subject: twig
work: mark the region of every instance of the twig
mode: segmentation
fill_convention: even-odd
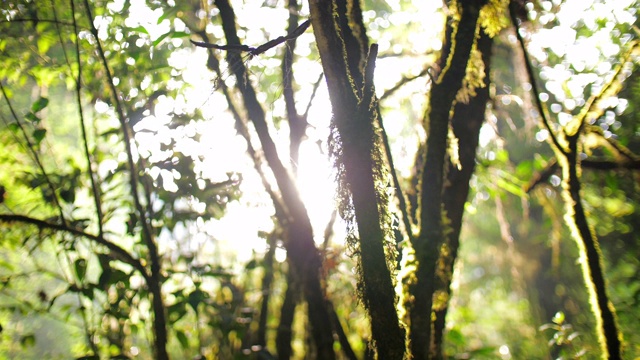
[[[235,44],[221,45],[204,42],[201,42],[190,40],[192,44],[199,47],[216,49],[220,50],[242,52],[247,52],[252,56],[257,56],[285,42],[296,38],[306,31],[306,30],[310,25],[310,20],[307,20],[302,23],[294,30],[287,35],[278,37],[263,44],[257,47],[253,47],[241,44]]]
[[[300,145],[304,137],[307,126],[307,118],[301,117],[296,108],[293,86],[293,73],[292,68],[294,60],[294,51],[296,44],[296,38],[293,38],[287,46],[285,46],[285,50],[281,65],[283,84],[283,95],[285,102],[287,118],[289,123],[290,141],[289,147],[290,151],[291,165],[294,175],[297,174],[297,167]],[[288,33],[293,33],[297,30],[299,3],[295,0],[288,0],[288,6],[290,15],[288,22]]]
[[[149,280],[149,275],[141,262],[121,247],[109,241],[102,237],[84,232],[84,231],[69,227],[65,225],[57,224],[34,218],[22,215],[14,214],[0,214],[0,222],[9,223],[17,222],[29,224],[37,226],[40,229],[46,229],[64,232],[91,240],[100,245],[104,246],[110,251],[110,255],[116,259],[120,260],[136,269],[145,279]]]
[[[0,23],[4,23],[25,22],[31,22],[36,23],[40,22],[45,23],[56,23],[57,25],[72,26],[74,25],[71,23],[55,20],[50,19],[30,18],[13,18],[15,19],[5,20],[0,20]]]
[[[510,2],[509,11],[512,23],[515,29],[515,33],[523,55],[526,70],[529,80],[531,86],[531,90],[534,95],[536,105],[542,124],[549,133],[549,135],[553,144],[558,150],[564,154],[566,153],[566,149],[561,146],[553,129],[552,129],[546,108],[544,107],[540,98],[540,92],[536,81],[532,64],[524,39],[520,33],[519,19],[517,18],[515,6],[514,2]]]
[[[308,101],[306,106],[305,111],[302,116],[306,119],[308,118],[308,114],[311,107],[316,94],[322,79],[324,77],[324,73],[320,73],[317,80],[314,84],[311,95]]]
[[[26,130],[19,119],[14,109],[1,81],[0,84],[0,91],[5,99],[10,112],[20,130],[31,153],[47,184],[52,192],[52,197],[59,213],[60,221],[66,226],[66,221],[64,215],[63,210],[55,190],[56,189],[47,172],[38,154],[35,150],[34,146],[27,134]]]
[[[84,0],[84,4],[90,26],[90,30],[96,42],[98,53],[107,77],[108,83],[121,127],[127,158],[127,163],[130,174],[130,189],[142,228],[143,241],[148,249],[151,271],[147,284],[152,295],[154,332],[155,340],[154,349],[159,360],[165,360],[170,359],[167,350],[167,324],[165,318],[165,307],[162,299],[161,282],[161,265],[158,250],[148,217],[141,203],[138,188],[139,182],[137,168],[133,156],[130,131],[127,124],[123,107],[117,92],[104,50],[101,43],[88,0]]]
[[[386,90],[379,99],[381,101],[385,99],[394,93],[402,87],[408,83],[415,80],[420,78],[426,75],[428,75],[431,81],[433,81],[433,78],[430,73],[431,67],[425,67],[420,73],[414,76],[405,76],[392,87]]]
[[[95,174],[92,167],[91,155],[88,144],[88,139],[85,119],[82,104],[81,92],[82,86],[82,64],[79,43],[79,33],[76,19],[75,4],[74,0],[69,0],[72,18],[74,34],[76,35],[75,49],[76,53],[76,63],[78,70],[77,76],[75,80],[76,86],[76,98],[82,134],[84,151],[87,162],[87,169],[90,180],[96,211],[98,230],[99,236],[104,237],[103,221],[104,217],[103,215],[99,188],[97,183]],[[71,70],[70,63],[69,66]]]

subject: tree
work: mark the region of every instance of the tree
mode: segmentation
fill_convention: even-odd
[[[134,356],[145,346],[157,359],[182,356],[230,358],[254,355],[258,358],[292,358],[298,341],[304,339],[306,357],[324,359],[368,357],[383,359],[444,359],[445,332],[465,213],[478,156],[480,133],[491,106],[494,45],[505,46],[505,32],[514,27],[537,114],[551,144],[550,160],[529,189],[547,181],[559,166],[562,171],[565,218],[585,260],[582,269],[597,325],[603,358],[621,359],[621,335],[609,297],[598,243],[583,207],[581,167],[603,163],[583,158],[588,140],[597,138],[614,158],[606,163],[633,168],[637,155],[591,124],[606,113],[604,104],[620,91],[638,48],[631,25],[623,29],[627,39],[607,61],[621,64],[611,72],[603,72],[590,100],[566,113],[575,119],[553,121],[541,99],[536,72],[545,67],[531,59],[522,23],[546,24],[527,20],[527,12],[536,13],[537,4],[502,0],[460,0],[443,3],[441,49],[425,62],[418,76],[404,78],[384,93],[377,86],[381,59],[398,53],[378,54],[382,46],[369,39],[373,15],[362,8],[371,7],[383,24],[393,13],[382,5],[343,0],[277,3],[259,11],[282,19],[280,36],[253,30],[236,11],[246,12],[252,4],[225,0],[206,2],[51,2],[13,2],[3,5],[7,38],[0,40],[4,69],[0,71],[3,100],[4,173],[22,175],[2,177],[5,211],[0,217],[8,242],[4,294],[15,298],[4,306],[9,312],[75,314],[85,341],[74,357]],[[248,170],[242,167],[230,171],[221,161],[233,146],[212,141],[226,127],[238,133],[250,164],[272,207],[272,226],[259,233],[267,250],[244,263],[245,276],[233,272],[237,265],[216,261],[206,247],[217,239],[212,229],[230,205],[241,201]],[[311,128],[311,110],[320,84],[325,82],[332,113],[326,144],[336,173],[338,212],[347,231],[344,244],[332,245],[335,217],[330,218],[321,244],[316,240],[320,233],[296,181]],[[411,176],[403,178],[385,126],[389,100],[417,79],[424,79],[418,91],[427,104],[421,119],[404,119],[417,143]],[[367,340],[344,313],[355,311],[337,295],[331,246],[348,251],[355,268],[356,293],[369,325]],[[189,82],[194,81],[187,55],[214,79],[204,106],[193,105]],[[301,84],[299,42],[310,43],[309,27],[315,43],[309,50],[321,65],[323,77]],[[509,239],[503,202],[497,194],[496,207],[502,238]],[[12,249],[35,255],[23,265]],[[524,191],[507,182],[500,186],[524,198]],[[17,335],[27,345],[38,337],[28,331]],[[57,129],[58,119],[74,116],[80,125],[60,121],[65,129]],[[287,131],[286,147],[281,146],[275,131]],[[280,248],[286,251],[286,264],[276,259]],[[21,294],[26,289],[39,294],[35,300]],[[69,134],[81,146],[64,145]],[[20,279],[36,279],[40,291]],[[20,89],[32,89],[38,95],[30,97]],[[279,55],[280,71],[272,63]]]

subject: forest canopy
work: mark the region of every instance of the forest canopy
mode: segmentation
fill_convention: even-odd
[[[640,357],[640,176],[640,102],[638,2],[633,0],[451,0],[441,1],[375,0],[184,0],[8,0],[0,6],[0,358],[44,359],[633,359]]]

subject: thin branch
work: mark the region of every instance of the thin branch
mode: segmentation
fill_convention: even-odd
[[[263,169],[263,159],[257,150],[253,146],[250,133],[247,127],[246,121],[241,115],[236,107],[229,89],[224,81],[220,81],[220,87],[227,101],[228,107],[235,119],[236,129],[240,135],[244,138],[247,145],[247,152],[252,160],[254,167],[260,178],[264,188],[270,197],[274,206],[276,215],[280,219],[286,219],[286,215],[285,207],[281,199],[272,188]],[[207,63],[207,67],[211,70],[215,72],[218,77],[222,77],[222,72],[219,65],[219,61],[212,50],[209,50],[209,54]],[[206,41],[207,37],[206,31],[197,31],[196,33]]]
[[[294,174],[297,174],[297,165],[299,157],[299,151],[301,142],[304,137],[308,123],[306,117],[301,117],[296,108],[293,84],[293,73],[294,51],[297,38],[292,38],[285,47],[285,51],[281,65],[283,84],[283,97],[285,101],[286,112],[289,124],[290,138],[290,152],[291,164]],[[288,5],[290,16],[289,16],[287,33],[292,33],[296,31],[296,26],[298,22],[298,11],[300,6],[296,0],[289,0]]]
[[[45,229],[64,232],[77,236],[85,238],[105,247],[109,250],[112,257],[121,261],[131,266],[141,273],[144,278],[148,280],[149,276],[146,269],[139,260],[135,258],[128,252],[124,249],[100,236],[87,233],[81,230],[69,227],[65,225],[57,224],[34,218],[22,215],[12,214],[0,214],[0,222],[8,223],[12,223],[16,222],[34,225],[43,230]]]
[[[311,95],[308,100],[307,105],[304,112],[302,116],[304,119],[308,119],[308,114],[312,105],[313,101],[315,97],[320,84],[324,76],[324,74],[322,71],[318,77],[318,78],[314,84]]]
[[[310,20],[307,20],[302,23],[294,30],[288,34],[269,41],[257,47],[252,47],[247,45],[237,44],[220,45],[204,42],[199,42],[190,40],[192,44],[199,47],[216,49],[220,50],[242,52],[247,52],[252,56],[257,56],[285,42],[296,38],[306,31],[306,30],[310,25]]]
[[[618,161],[603,159],[586,159],[581,161],[582,168],[586,168],[596,170],[613,170],[617,169],[636,170],[640,170],[640,160],[622,161]]]
[[[552,175],[558,171],[559,167],[558,163],[555,157],[549,161],[543,170],[535,173],[530,180],[528,184],[524,186],[523,190],[527,193],[531,193],[534,188],[540,184],[547,181]]]
[[[431,67],[425,67],[420,73],[414,76],[405,76],[400,80],[392,87],[388,89],[380,96],[379,100],[382,101],[397,91],[401,88],[408,83],[425,76],[427,74],[432,81],[433,79],[430,72]]]
[[[161,265],[158,250],[147,214],[141,203],[138,187],[139,181],[137,167],[133,157],[132,140],[123,107],[117,92],[104,50],[101,43],[88,0],[83,0],[91,32],[96,42],[99,57],[107,77],[108,83],[121,127],[127,158],[127,163],[130,174],[130,189],[142,228],[142,237],[148,251],[151,271],[147,283],[149,290],[152,295],[153,313],[153,324],[155,339],[154,348],[156,357],[160,360],[166,360],[170,358],[167,352],[167,325],[165,316],[165,307],[162,298],[161,281]]]
[[[60,21],[56,19],[50,19],[30,18],[13,18],[15,19],[5,20],[0,20],[0,23],[4,23],[25,22],[29,22],[36,23],[40,22],[45,23],[55,23],[56,25],[73,26],[73,23],[63,22],[65,21]]]
[[[577,118],[580,124],[573,135],[578,137],[587,122],[588,122],[589,115],[595,112],[592,117],[595,118],[599,117],[602,113],[602,109],[595,109],[601,99],[609,95],[609,92],[616,92],[616,85],[620,84],[618,78],[627,63],[631,58],[634,53],[636,48],[640,45],[640,42],[634,41],[622,58],[620,60],[615,71],[608,82],[602,88],[599,93],[591,96],[583,107]]]
[[[72,16],[74,33],[76,37],[75,46],[77,71],[78,71],[75,81],[76,87],[76,99],[82,134],[83,145],[87,162],[87,169],[90,180],[96,211],[98,231],[100,237],[104,236],[103,222],[104,217],[103,215],[99,188],[96,180],[96,176],[93,170],[92,156],[89,149],[86,125],[82,104],[81,92],[82,88],[82,64],[79,43],[79,33],[76,19],[75,4],[75,0],[70,0],[71,16]],[[71,71],[71,64],[69,64],[70,69]]]
[[[91,160],[87,143],[86,128],[84,121],[84,116],[81,104],[81,85],[80,81],[81,77],[81,69],[79,45],[79,40],[77,37],[77,26],[75,18],[75,12],[73,0],[71,0],[71,10],[74,26],[73,28],[76,35],[75,49],[78,68],[78,76],[76,80],[76,96],[81,123],[82,132],[86,158],[88,163],[88,167],[98,215],[98,220],[99,236],[103,238],[104,234],[102,223],[102,216],[99,198],[97,195],[96,186],[91,167]],[[69,70],[69,76],[73,77],[73,72],[67,52],[67,50],[61,27],[59,23],[55,3],[51,0],[52,12],[54,17],[56,30],[64,58]],[[81,306],[80,311],[85,331],[87,343],[95,355],[99,355],[99,350],[95,342],[92,338],[95,332],[91,330],[87,317],[87,309]],[[60,253],[65,255],[68,265],[73,263],[67,251]],[[81,300],[81,293],[76,293],[79,303]],[[69,282],[75,285],[76,279],[72,278]]]
[[[60,221],[66,225],[66,222],[61,204],[56,193],[56,189],[47,172],[38,154],[25,129],[15,111],[10,101],[2,82],[0,82],[0,89],[6,102],[10,112],[15,121],[15,122],[21,131],[33,158],[41,172],[48,186],[52,192],[52,197],[59,213]]]
[[[566,149],[563,148],[559,142],[555,133],[551,126],[550,120],[548,117],[548,113],[545,107],[544,107],[540,98],[540,91],[538,87],[534,73],[532,62],[523,37],[520,32],[520,20],[517,18],[515,6],[514,2],[510,2],[509,11],[512,23],[515,29],[515,33],[523,55],[524,63],[531,87],[531,90],[534,95],[536,106],[542,123],[544,127],[549,133],[549,135],[554,146],[562,153],[566,153]]]
[[[153,242],[153,236],[143,207],[141,203],[138,188],[138,174],[134,159],[130,133],[126,120],[126,116],[116,88],[114,82],[113,76],[107,61],[106,56],[99,37],[97,28],[95,26],[93,17],[88,0],[84,0],[84,4],[90,25],[92,34],[96,42],[98,53],[107,77],[108,87],[109,87],[120,123],[127,156],[128,165],[128,169],[130,173],[130,184],[133,200],[141,222],[145,241],[153,254],[152,257],[157,257],[157,251],[156,246]],[[156,261],[152,258],[152,263]]]

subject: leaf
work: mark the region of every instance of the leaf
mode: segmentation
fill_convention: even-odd
[[[13,133],[17,133],[20,129],[20,126],[16,123],[12,123],[8,124],[9,131],[10,129]]]
[[[129,28],[130,31],[135,32],[143,33],[147,35],[149,35],[149,33],[146,28],[142,26],[140,26],[133,28]]]
[[[560,325],[564,322],[565,318],[565,314],[561,311],[560,311],[556,313],[552,319],[553,323]]]
[[[30,121],[35,123],[39,123],[41,120],[38,116],[33,113],[35,112],[30,112],[25,115],[25,118]]]
[[[98,360],[100,359],[98,355],[87,355],[85,356],[77,357],[76,360]]]
[[[173,31],[175,32],[171,32],[170,37],[175,39],[176,38],[180,38],[189,37],[190,35],[189,33],[182,31]]]
[[[154,41],[153,40],[152,46],[155,47],[162,42],[165,38],[171,34],[171,32],[166,32],[168,33],[163,34],[160,36]]]
[[[181,345],[183,349],[188,349],[189,345],[189,342],[187,337],[183,331],[178,330],[177,332],[176,330],[176,336]]]
[[[523,197],[527,195],[526,194],[523,189],[519,186],[505,179],[501,178],[497,179],[496,184],[498,187],[519,197]]]
[[[33,133],[33,136],[36,141],[37,144],[39,145],[44,138],[46,134],[46,129],[35,129]]]
[[[202,291],[198,289],[196,289],[188,295],[188,300],[189,305],[193,308],[196,313],[198,313],[198,305],[207,297],[205,293]]]
[[[84,279],[86,272],[87,267],[87,263],[85,259],[77,259],[74,264],[75,270],[79,280],[80,280],[81,283]]]
[[[63,201],[64,201],[71,204],[74,203],[75,199],[75,190],[74,188],[70,188],[68,189],[63,189],[60,191],[60,195]]]
[[[37,38],[37,45],[39,53],[43,55],[47,53],[47,52],[50,48],[52,44],[51,38],[49,36],[43,35]]]
[[[35,335],[33,334],[28,334],[26,335],[25,335],[20,338],[20,344],[24,347],[31,347],[35,345]]]
[[[47,106],[49,102],[48,98],[44,97],[41,97],[33,103],[31,107],[31,112],[36,113],[47,107]]]

